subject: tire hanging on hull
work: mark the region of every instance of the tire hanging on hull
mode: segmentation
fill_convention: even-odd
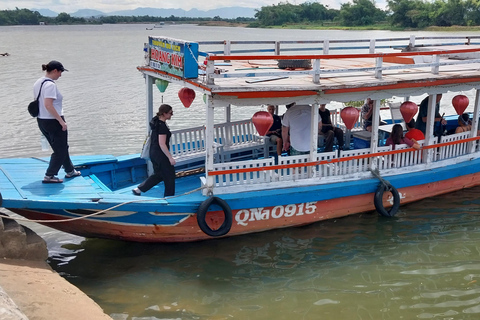
[[[227,203],[223,199],[216,197],[212,196],[202,202],[199,207],[197,211],[197,222],[201,230],[206,234],[212,237],[217,237],[222,236],[226,234],[230,231],[232,224],[232,214],[231,209]],[[222,225],[218,229],[214,230],[207,224],[206,219],[206,215],[209,208],[212,204],[218,205],[222,208],[224,215],[224,221]]]
[[[383,216],[389,217],[393,217],[398,211],[400,204],[400,196],[398,190],[389,183],[380,183],[375,193],[374,198],[374,204],[377,211]],[[393,197],[393,203],[392,207],[388,210],[383,206],[383,195],[385,191],[391,192]]]

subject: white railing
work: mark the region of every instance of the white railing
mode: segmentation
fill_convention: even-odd
[[[462,143],[444,146],[437,149],[435,156],[436,161],[438,161],[463,155],[469,153],[469,147],[471,144],[471,142]],[[461,132],[463,133],[451,134],[453,135],[442,136],[440,143],[445,143],[455,141],[457,141],[468,138],[470,136],[470,132]]]
[[[194,155],[195,154],[200,154],[205,152],[205,128],[206,127],[202,126],[192,128],[172,131],[172,135],[170,141],[170,151],[173,157],[177,158]]]
[[[410,166],[422,163],[422,150],[410,150],[409,152],[399,153],[394,154],[389,156],[390,162],[391,160],[392,167],[397,168]],[[395,145],[395,150],[413,149],[405,144]],[[423,146],[424,142],[423,140],[418,142],[419,146]]]
[[[306,41],[289,41],[289,45],[296,45],[296,47],[286,48],[281,51],[293,51],[295,55],[281,55],[280,45],[282,41],[225,41],[221,43],[225,45],[222,51],[216,50],[201,51],[199,55],[207,57],[206,75],[205,82],[213,85],[215,79],[226,78],[269,77],[291,77],[297,75],[311,75],[313,83],[318,84],[322,77],[340,76],[345,73],[362,72],[381,80],[385,71],[408,69],[412,68],[410,64],[397,63],[398,58],[412,60],[417,56],[427,56],[427,59],[415,59],[415,67],[418,71],[422,67],[424,73],[438,74],[440,67],[453,65],[476,64],[480,63],[478,56],[480,49],[472,47],[465,49],[454,50],[450,48],[442,49],[442,46],[466,45],[479,44],[470,40],[477,37],[417,37],[412,36],[408,38],[386,39],[330,40]],[[215,68],[214,61],[254,60],[277,60],[288,59],[313,61],[311,70],[277,70],[267,71],[239,69],[226,72],[219,72]],[[336,65],[332,67],[323,61],[330,59],[350,59],[353,58],[370,59],[370,66],[341,68]],[[231,48],[232,44],[243,44],[243,50],[235,50]],[[341,50],[349,54],[331,54],[329,50]],[[305,55],[299,55],[298,52],[313,50],[315,54]],[[331,47],[332,43],[345,43],[349,46]],[[434,39],[452,39],[456,41],[435,42]],[[212,45],[220,42],[198,42],[202,45]],[[273,45],[270,49],[258,48],[262,43],[268,46]],[[477,55],[470,59],[465,59],[465,55],[476,53]],[[256,45],[256,49],[244,49],[249,44]],[[440,57],[450,57],[462,59],[450,60],[446,59],[440,60]],[[403,52],[392,52],[401,48]],[[395,62],[389,66],[383,63]],[[274,55],[264,55],[271,51]],[[317,43],[322,45],[321,47],[313,45]],[[369,41],[368,45],[360,44]],[[384,44],[376,45],[381,42],[388,42]],[[420,40],[429,40],[424,43]],[[310,47],[304,47],[310,43]],[[243,56],[234,54],[243,54]]]
[[[218,187],[259,184],[264,183],[271,182],[273,178],[274,172],[271,170],[267,170],[263,171],[245,172],[223,174],[214,176],[215,185]],[[234,170],[252,168],[267,168],[274,165],[274,159],[270,158],[257,160],[242,161],[214,164],[214,171],[225,170]]]

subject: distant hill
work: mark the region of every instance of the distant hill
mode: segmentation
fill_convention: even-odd
[[[74,13],[70,14],[70,15],[74,17],[78,17],[89,18],[93,16],[94,17],[104,16],[108,15],[100,11],[91,9],[82,9],[80,10],[79,10]]]
[[[32,11],[38,11],[42,16],[47,17],[55,17],[59,14],[51,10],[47,9],[29,9]]]
[[[97,10],[87,9],[83,9],[69,14],[73,17],[78,17],[105,16],[110,16],[114,15],[119,16],[140,16],[167,17],[174,16],[178,17],[199,18],[212,18],[216,16],[223,18],[234,19],[232,18],[242,17],[253,18],[256,12],[256,8],[236,7],[228,7],[215,9],[204,11],[196,9],[192,9],[187,11],[182,9],[165,9],[146,7],[140,7],[133,10],[125,10],[106,13]],[[36,10],[45,16],[53,16],[43,14],[40,10]],[[48,11],[53,12],[49,10],[41,10],[44,11]],[[53,17],[58,15],[54,13]]]

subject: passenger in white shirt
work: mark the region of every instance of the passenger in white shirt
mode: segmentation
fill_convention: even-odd
[[[311,136],[312,136],[311,129],[311,105],[297,105],[293,103],[288,105],[287,106],[287,110],[283,116],[282,123],[282,132],[283,148],[286,152],[290,147],[290,155],[296,155],[307,154],[310,152]],[[321,120],[319,117],[319,125]]]

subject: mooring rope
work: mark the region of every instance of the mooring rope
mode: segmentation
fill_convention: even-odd
[[[387,180],[383,179],[380,174],[378,168],[374,169],[369,168],[369,169],[374,176],[378,179],[380,180],[380,181],[387,189],[388,190],[392,187],[391,183]]]

